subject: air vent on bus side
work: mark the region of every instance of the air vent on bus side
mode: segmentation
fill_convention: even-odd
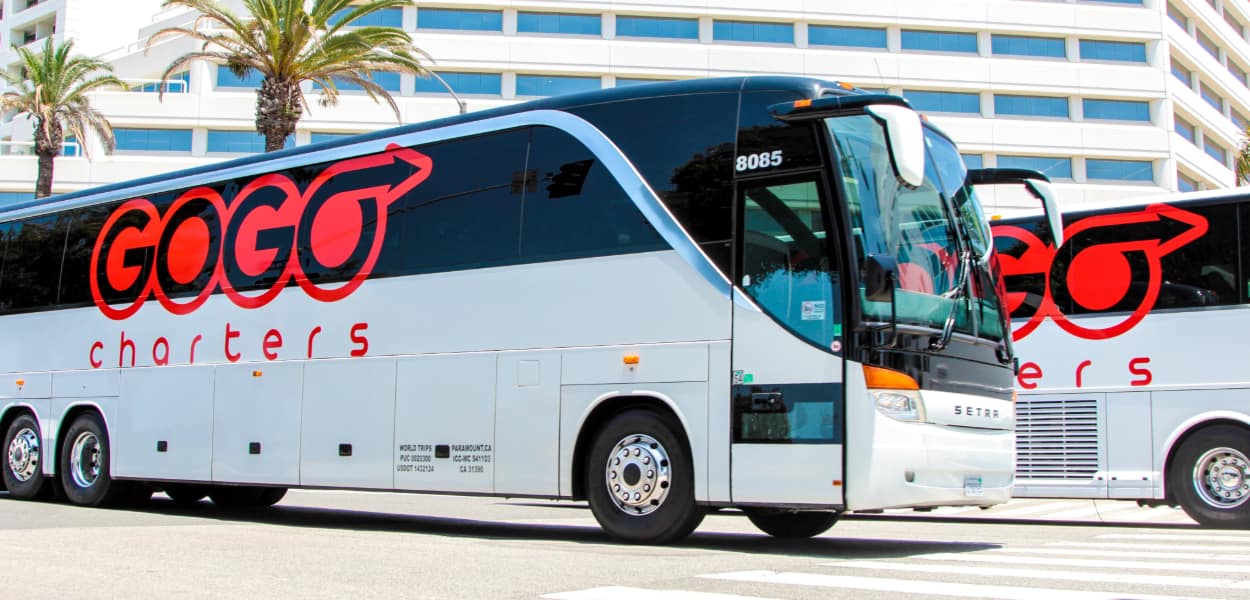
[[[1033,397],[1021,395],[1016,406],[1017,454],[1017,480],[1090,480],[1100,469],[1099,405],[1094,397]]]

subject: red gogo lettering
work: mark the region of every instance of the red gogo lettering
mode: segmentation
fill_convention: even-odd
[[[1044,294],[1033,313],[1028,315],[1027,292],[1008,292],[1007,306],[1014,317],[1029,319],[1013,330],[1013,339],[1019,340],[1027,336],[1049,318],[1071,335],[1092,340],[1116,337],[1133,328],[1153,309],[1162,287],[1161,258],[1202,237],[1208,230],[1207,220],[1200,215],[1167,204],[1154,204],[1136,212],[1101,215],[1084,218],[1066,227],[1064,233],[1065,244],[1080,248],[1062,273],[1055,270],[1056,249],[1026,229],[1010,225],[993,226],[994,237],[1016,239],[1025,250],[1017,256],[999,254],[1004,279],[1043,276],[1045,283]],[[1111,325],[1094,328],[1072,322],[1058,306],[1072,304],[1093,311],[1107,310],[1122,304],[1136,305],[1127,316]],[[1120,241],[1098,244],[1097,233],[1111,227],[1116,228]],[[1065,285],[1053,287],[1052,279],[1063,276]]]
[[[193,312],[219,290],[240,308],[255,309],[269,304],[293,281],[311,298],[333,303],[353,293],[372,272],[381,250],[386,231],[388,207],[429,177],[433,160],[415,150],[392,145],[382,153],[339,161],[322,170],[302,191],[291,177],[279,173],[262,175],[242,185],[232,199],[223,198],[216,190],[203,186],[183,192],[163,213],[147,198],[136,198],[119,205],[104,223],[93,250],[89,278],[93,301],[102,313],[115,321],[130,318],[153,296],[170,313],[181,315]],[[317,272],[334,272],[336,283],[317,282],[305,274],[310,266]]]

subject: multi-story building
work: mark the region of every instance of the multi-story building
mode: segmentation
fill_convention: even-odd
[[[438,61],[432,66],[470,111],[541,96],[660,80],[747,74],[795,74],[838,80],[906,96],[956,140],[972,166],[1019,166],[1041,169],[1056,181],[1061,203],[1068,204],[1156,193],[1233,186],[1235,154],[1250,118],[1250,3],[1231,0],[885,0],[867,3],[832,0],[437,0],[375,14],[371,22],[402,27]],[[255,79],[241,79],[207,62],[175,75],[163,100],[155,92],[158,77],[173,58],[196,47],[188,39],[162,41],[145,51],[147,37],[165,27],[190,23],[195,14],[178,9],[161,11],[159,0],[3,0],[0,30],[2,45],[38,44],[47,35],[75,38],[80,50],[106,58],[132,89],[97,93],[92,100],[116,128],[117,152],[105,156],[94,140],[76,140],[90,151],[58,159],[54,190],[67,191],[260,151],[263,145],[253,126]],[[359,92],[346,91],[338,107],[318,106],[319,93],[309,86],[310,107],[291,143],[297,145],[398,124],[393,112]],[[29,196],[36,168],[29,154],[30,123],[7,114],[0,130],[0,200]],[[396,95],[404,123],[455,114],[460,107],[438,80],[381,74],[376,79]],[[990,195],[991,210],[1009,209],[1022,199]],[[0,61],[12,68],[15,52],[0,52]]]

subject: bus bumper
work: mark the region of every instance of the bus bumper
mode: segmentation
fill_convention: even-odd
[[[1015,431],[987,429],[898,421],[880,414],[873,414],[871,428],[875,431],[866,441],[868,452],[848,452],[848,469],[846,486],[847,510],[871,510],[889,508],[955,506],[988,506],[1010,501],[1015,459]]]

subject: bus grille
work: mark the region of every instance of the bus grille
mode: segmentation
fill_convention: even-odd
[[[1099,470],[1099,407],[1096,399],[1073,398],[1042,398],[1021,396],[1016,406],[1017,456],[1017,480],[1090,480]]]

